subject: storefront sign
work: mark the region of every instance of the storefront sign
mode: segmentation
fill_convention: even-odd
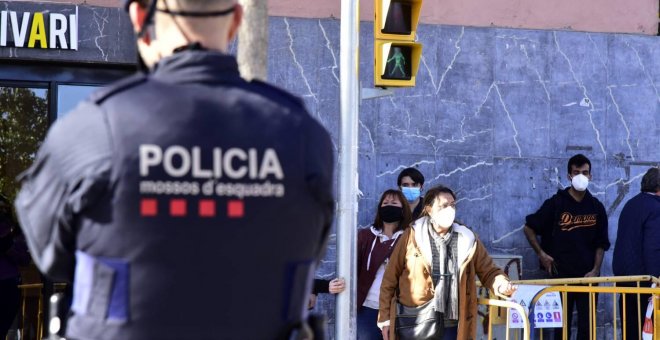
[[[68,16],[64,14],[51,12],[20,12],[4,10],[0,12],[0,47],[7,47],[63,49],[78,50],[78,7],[76,6],[75,14],[69,14]],[[13,41],[8,39],[9,36],[13,37]]]

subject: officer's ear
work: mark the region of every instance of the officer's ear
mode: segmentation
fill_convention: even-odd
[[[243,7],[239,4],[237,3],[234,11],[233,14],[229,28],[228,40],[226,41],[230,42],[234,40],[238,32],[238,30],[242,22],[243,13]]]
[[[141,32],[142,28],[145,23],[148,10],[140,5],[137,1],[132,1],[129,6],[129,16],[135,33]],[[151,38],[148,31],[143,35],[140,39],[147,44],[150,44]]]

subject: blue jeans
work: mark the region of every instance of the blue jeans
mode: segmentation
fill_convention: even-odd
[[[458,327],[456,326],[452,327],[448,327],[444,328],[443,339],[444,340],[456,340],[457,338],[457,331]]]
[[[362,306],[358,308],[357,315],[357,340],[382,340],[382,334],[380,330],[377,325],[378,314],[378,310]]]
[[[12,278],[8,279],[0,280],[0,339],[5,339],[6,335],[12,324],[16,315],[19,311],[20,303],[20,295],[21,293],[17,286],[19,282],[18,278]]]

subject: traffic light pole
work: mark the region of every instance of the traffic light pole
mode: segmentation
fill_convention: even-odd
[[[360,97],[360,103],[364,100],[370,99],[374,99],[389,96],[393,96],[394,94],[393,90],[392,90],[388,88],[362,88],[361,86]]]
[[[339,170],[339,197],[337,217],[337,271],[338,277],[344,277],[347,286],[345,291],[337,295],[335,339],[345,339],[350,340],[356,338],[356,293],[357,283],[356,256],[358,189],[358,123],[359,101],[359,0],[341,0],[340,41],[340,96],[341,110],[340,123]]]

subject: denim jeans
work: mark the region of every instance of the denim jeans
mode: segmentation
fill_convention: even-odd
[[[358,308],[357,315],[357,340],[382,340],[382,335],[381,330],[377,327],[378,310],[362,306]]]
[[[455,327],[445,327],[444,330],[443,336],[443,340],[456,340],[457,338],[457,332],[458,326],[453,326]]]

